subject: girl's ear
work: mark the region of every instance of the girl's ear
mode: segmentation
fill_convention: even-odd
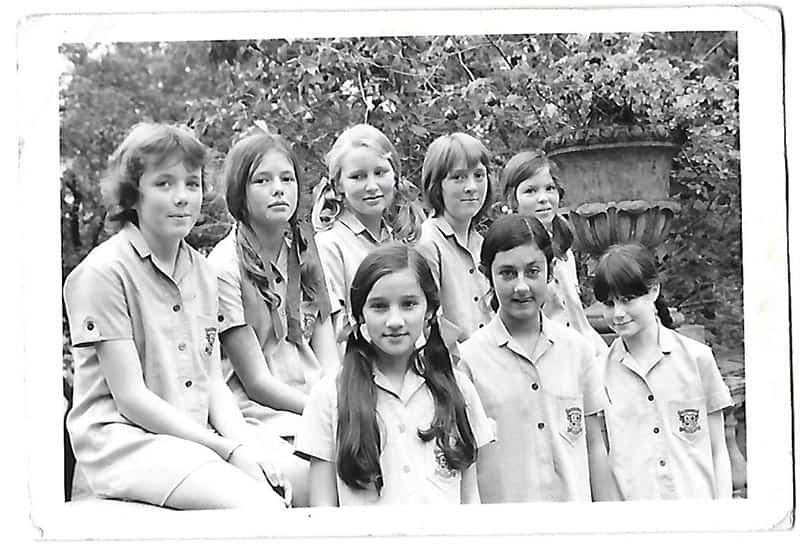
[[[506,204],[510,210],[512,212],[516,211],[518,207],[518,202],[516,196],[516,190],[508,192],[505,199]]]

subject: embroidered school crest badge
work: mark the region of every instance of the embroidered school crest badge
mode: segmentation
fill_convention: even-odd
[[[203,351],[207,356],[211,356],[217,335],[217,329],[214,327],[206,327],[205,330],[205,346]]]
[[[437,446],[435,449],[435,456],[437,465],[435,471],[438,476],[444,478],[452,478],[457,475],[457,471],[451,467],[445,456],[443,451]]]
[[[567,432],[574,435],[578,435],[583,431],[582,418],[582,411],[580,407],[570,407],[565,410],[568,425]]]
[[[699,430],[700,430],[699,419],[699,409],[690,408],[688,409],[679,410],[676,412],[680,422],[679,431],[682,432],[692,434]]]

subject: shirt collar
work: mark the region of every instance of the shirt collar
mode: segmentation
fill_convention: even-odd
[[[451,224],[442,216],[435,216],[430,219],[433,223],[445,237],[451,237],[457,245],[462,246],[456,237],[456,236]],[[471,226],[468,232],[468,247],[466,249],[474,255],[479,255],[482,243],[482,238]]]
[[[345,208],[338,217],[339,221],[355,234],[360,234],[365,233],[376,242],[384,242],[390,239],[392,235],[392,230],[383,218],[381,221],[381,235],[379,240],[374,240],[374,236],[372,234],[356,216],[349,210]]]
[[[425,378],[411,367],[407,369],[403,379],[403,383],[400,390],[396,391],[391,383],[388,379],[377,366],[373,365],[373,369],[372,374],[375,385],[388,393],[398,398],[406,405],[412,396],[426,383]]]
[[[551,321],[540,312],[540,335],[532,356],[525,353],[510,334],[501,319],[499,313],[494,315],[486,328],[496,344],[500,347],[506,347],[515,353],[529,360],[534,364],[554,343],[552,325]]]
[[[123,237],[130,243],[140,258],[144,259],[152,255],[152,251],[140,230],[136,225],[131,222],[127,222],[120,232]],[[186,241],[182,239],[179,245],[176,270],[176,278],[180,276],[182,271],[187,264],[191,264],[193,260],[192,254]]]
[[[639,365],[635,363],[626,346],[621,337],[617,337],[611,345],[609,357],[613,360],[623,364],[636,371],[642,370],[645,375],[661,361],[663,357],[649,366],[648,368],[643,369],[639,369]],[[670,355],[675,349],[677,344],[676,333],[659,323],[658,328],[658,341],[660,350],[664,356]]]

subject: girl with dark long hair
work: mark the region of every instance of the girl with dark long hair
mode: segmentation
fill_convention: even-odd
[[[395,242],[374,250],[361,262],[351,286],[352,322],[340,375],[323,379],[312,391],[294,447],[298,454],[310,459],[310,498],[311,506],[412,504],[427,503],[451,504],[479,502],[474,464],[480,447],[493,440],[493,433],[474,388],[467,378],[453,369],[451,357],[443,341],[435,315],[439,305],[438,293],[428,264],[416,250]]]

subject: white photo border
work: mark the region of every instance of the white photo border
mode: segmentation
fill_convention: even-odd
[[[705,531],[743,531],[787,527],[793,513],[793,462],[790,377],[786,173],[785,165],[781,20],[778,10],[762,7],[679,7],[667,8],[347,11],[54,15],[28,18],[18,28],[18,58],[20,158],[20,202],[37,202],[36,228],[20,229],[21,248],[39,248],[21,260],[23,281],[22,306],[24,343],[26,452],[31,523],[44,539],[93,539],[303,537],[374,535],[508,535],[570,533]],[[296,509],[268,519],[241,512],[161,512],[151,518],[100,516],[86,510],[70,509],[63,501],[61,354],[61,255],[58,199],[40,196],[58,194],[59,168],[58,76],[62,69],[57,47],[66,42],[229,40],[252,38],[459,34],[508,34],[566,32],[678,31],[683,30],[737,30],[740,69],[740,104],[746,381],[747,390],[748,498],[743,500],[622,503],[493,505],[431,508],[341,509]]]

